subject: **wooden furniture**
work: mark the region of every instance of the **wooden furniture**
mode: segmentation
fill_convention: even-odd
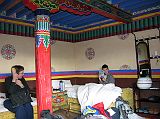
[[[153,119],[155,118],[156,119],[158,117],[160,117],[160,82],[153,82],[153,86],[149,89],[140,89],[136,87],[134,89],[134,100],[135,112],[141,115],[148,116],[152,117],[150,116],[152,116]]]
[[[52,103],[53,111],[58,111],[56,110],[64,109],[68,110],[68,99],[67,92],[65,91],[62,92],[58,91],[54,91],[52,94]]]
[[[80,106],[79,102],[77,98],[68,98],[69,111],[72,112],[80,114],[81,107]]]

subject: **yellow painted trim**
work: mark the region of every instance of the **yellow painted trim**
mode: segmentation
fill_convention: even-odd
[[[78,75],[75,77],[80,78],[98,78],[98,75]]]
[[[0,79],[0,83],[1,83],[5,81],[4,79]]]
[[[137,78],[137,75],[113,75],[115,79],[116,78]]]
[[[11,20],[0,18],[1,23],[2,22],[6,22],[10,23],[17,24],[21,25],[34,27],[34,25],[29,23],[21,22],[22,21]]]
[[[152,78],[160,78],[160,75],[152,75]]]
[[[114,22],[116,23],[106,24],[101,26],[97,26],[92,28],[84,29],[86,30],[76,31],[76,32],[64,30],[56,28],[51,28],[51,30],[56,31],[67,33],[75,34],[85,32],[92,30],[94,30],[106,27],[113,26],[120,24],[124,24],[121,22]],[[34,25],[32,24],[19,21],[11,20],[9,20],[1,18],[0,19],[1,22],[5,22],[17,24],[22,25],[34,27]],[[148,17],[151,17],[156,15],[160,15],[160,12],[157,12],[153,13],[147,14],[133,18],[133,22],[134,21]]]
[[[65,33],[76,34],[75,32],[64,30],[55,28],[51,28],[51,30],[55,31],[64,32]]]
[[[77,76],[75,75],[72,75],[68,76],[53,76],[50,78],[54,79],[65,78],[75,78]]]
[[[51,76],[51,79],[55,79],[68,78],[97,78],[98,80],[98,75],[71,75],[67,76]],[[113,75],[115,79],[116,78],[127,78],[125,79],[130,78],[137,78],[137,75]],[[34,78],[25,78],[27,82],[28,81],[36,80],[36,77],[32,77]],[[160,75],[152,75],[152,78],[160,78]],[[6,80],[4,79],[0,79],[0,82],[4,82]]]

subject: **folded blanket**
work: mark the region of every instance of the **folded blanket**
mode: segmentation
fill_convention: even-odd
[[[81,106],[81,112],[83,112],[83,111],[86,107],[87,106],[92,106],[98,103],[103,102],[104,104],[104,109],[110,108],[109,107],[113,101],[114,103],[116,99],[119,96],[121,96],[122,90],[122,89],[118,87],[113,84],[107,84],[105,85],[93,83],[88,83],[88,84],[81,86],[78,88],[78,99]]]

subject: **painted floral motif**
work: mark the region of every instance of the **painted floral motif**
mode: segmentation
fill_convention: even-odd
[[[50,10],[54,9],[58,9],[59,6],[48,0],[32,0],[34,3],[38,5],[42,8],[44,8]]]
[[[16,51],[13,45],[9,44],[7,44],[3,46],[1,50],[1,54],[4,59],[10,60],[14,58],[16,54]]]
[[[87,48],[85,54],[87,58],[87,59],[92,60],[95,56],[95,52],[93,48]]]
[[[125,64],[121,66],[120,69],[121,70],[131,70],[131,67],[129,65]]]
[[[118,38],[124,40],[128,38],[129,36],[129,34],[127,32],[126,34],[122,34],[118,35]]]
[[[50,44],[52,45],[56,43],[56,40],[52,39],[50,39]]]

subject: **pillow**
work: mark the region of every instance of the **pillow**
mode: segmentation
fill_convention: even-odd
[[[59,89],[59,81],[61,80],[52,80],[52,88],[55,89]]]
[[[71,81],[69,80],[61,80],[64,81],[65,85],[65,87],[72,87]]]

